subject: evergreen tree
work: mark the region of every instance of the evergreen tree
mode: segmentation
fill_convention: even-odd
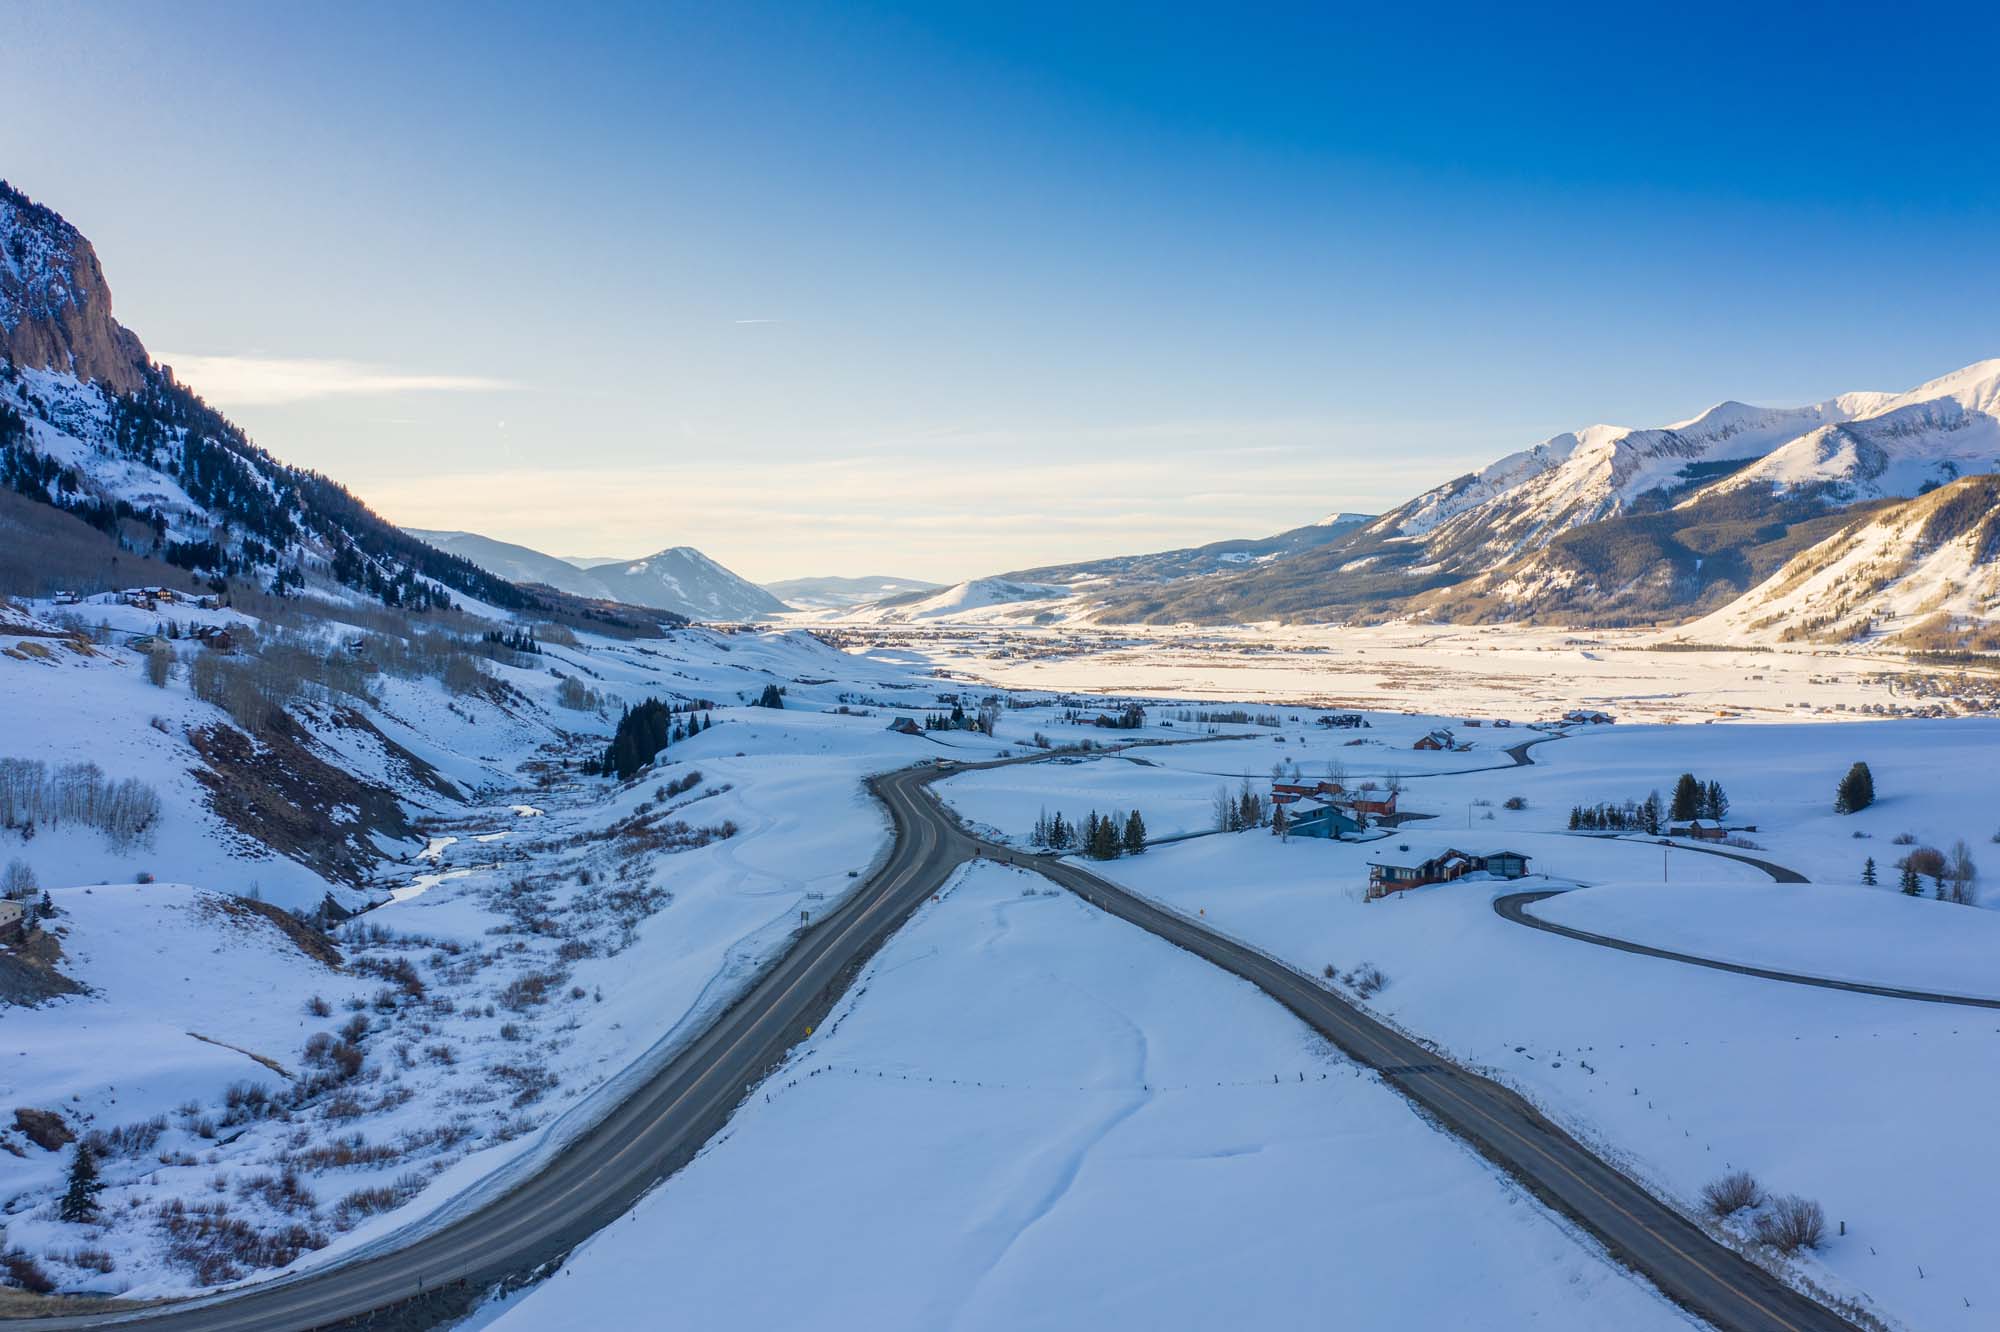
[[[1658,836],[1662,829],[1662,802],[1659,794],[1656,790],[1651,792],[1641,807],[1640,812],[1642,829],[1649,835]]]
[[[72,1222],[87,1222],[95,1219],[98,1211],[97,1195],[104,1186],[98,1174],[94,1155],[85,1142],[78,1140],[69,1173],[67,1189],[59,1204],[59,1214],[62,1220]]]
[[[1048,844],[1051,849],[1064,850],[1071,844],[1071,831],[1059,810],[1054,816],[1049,833]]]
[[[1705,816],[1718,822],[1725,818],[1730,807],[1728,797],[1718,781],[1711,780],[1706,784],[1703,794],[1703,803]]]
[[[1702,817],[1703,789],[1700,782],[1690,773],[1683,773],[1678,780],[1673,793],[1670,813],[1673,820],[1683,822]]]
[[[1915,897],[1921,895],[1921,884],[1917,868],[1906,859],[1901,868],[1899,887],[1902,894]]]
[[[783,709],[785,705],[783,699],[783,691],[775,684],[766,684],[755,706],[774,709]]]
[[[1274,804],[1272,812],[1271,826],[1274,835],[1287,840],[1290,826],[1290,821],[1286,811],[1286,807],[1282,804]]]
[[[1579,830],[1583,827],[1584,819],[1584,814],[1581,806],[1573,806],[1569,816],[1568,825],[1569,830]]]
[[[53,918],[57,911],[49,893],[45,888],[38,907],[39,915],[45,920]]]
[[[1871,773],[1866,762],[1856,761],[1840,781],[1834,806],[1836,813],[1849,814],[1858,812],[1874,802],[1875,794]]]
[[[1873,858],[1869,857],[1865,862],[1860,881],[1866,886],[1875,886],[1878,881],[1876,864]]]
[[[1143,854],[1146,846],[1146,830],[1140,811],[1135,808],[1128,814],[1123,831],[1123,849],[1126,854],[1133,855]]]

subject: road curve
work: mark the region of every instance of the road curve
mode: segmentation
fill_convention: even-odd
[[[1615,1258],[1645,1277],[1672,1300],[1725,1332],[1857,1332],[1856,1326],[1799,1293],[1722,1244],[1581,1145],[1512,1091],[1471,1072],[1360,1011],[1310,978],[1254,950],[1128,892],[1071,863],[982,843],[987,855],[1039,871],[1095,907],[1171,942],[1258,987],[1416,1103],[1437,1125],[1461,1138],[1548,1204],[1597,1238]]]
[[[549,1263],[629,1210],[649,1188],[678,1169],[722,1126],[755,1084],[825,1015],[871,953],[975,851],[974,844],[917,791],[942,770],[920,767],[899,770],[869,783],[895,821],[895,842],[888,860],[852,897],[802,933],[795,945],[731,1007],[660,1072],[526,1181],[467,1216],[392,1250],[341,1261],[299,1275],[266,1280],[224,1295],[111,1313],[8,1319],[7,1329],[143,1328],[148,1332],[289,1332],[344,1324],[421,1329],[461,1313],[479,1290]]]
[[[1502,918],[1528,927],[1620,951],[1781,982],[1898,999],[2000,1010],[2000,999],[1975,997],[1842,980],[1741,964],[1654,947],[1551,922],[1528,913],[1526,908],[1538,901],[1560,895],[1562,890],[1544,890],[1510,894],[1494,899],[1493,908]]]

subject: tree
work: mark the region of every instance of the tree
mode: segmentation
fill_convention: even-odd
[[[1568,825],[1569,830],[1580,830],[1584,825],[1584,812],[1581,806],[1573,806],[1569,816]]]
[[[1288,840],[1290,822],[1284,804],[1273,804],[1271,824],[1273,834],[1284,840]]]
[[[1931,878],[1936,886],[1938,896],[1942,899],[1945,879],[1949,871],[1949,864],[1943,852],[1932,846],[1920,846],[1911,850],[1899,863],[1915,875]]]
[[[1702,817],[1703,787],[1693,774],[1684,772],[1679,778],[1673,792],[1670,814],[1674,821],[1684,822]]]
[[[1977,871],[1966,842],[1961,838],[1954,842],[1950,852],[1943,882],[1949,885],[1948,900],[1958,904],[1969,905],[1975,904],[1977,894],[1974,887]]]
[[[44,889],[38,908],[39,916],[45,920],[52,919],[56,913],[56,908],[48,891]]]
[[[94,1155],[86,1142],[79,1140],[76,1144],[68,1178],[68,1184],[59,1206],[59,1214],[62,1220],[72,1222],[87,1222],[95,1219],[98,1211],[97,1196],[104,1186],[98,1174]]]
[[[1900,873],[1899,888],[1904,895],[1916,897],[1921,894],[1921,885],[1917,871],[1907,858],[1900,863]]]
[[[1060,850],[1068,849],[1072,840],[1072,830],[1058,810],[1053,819],[1048,836],[1048,844],[1051,849]]]
[[[783,709],[785,705],[783,699],[783,690],[775,684],[766,684],[755,706],[773,709]],[[958,714],[962,717],[962,708]]]
[[[1651,792],[1640,808],[1640,819],[1642,830],[1649,835],[1658,836],[1662,828],[1662,802],[1659,794],[1656,790]]]
[[[1878,881],[1876,864],[1873,858],[1869,857],[1865,862],[1860,881],[1866,886],[1875,886]]]
[[[1213,802],[1215,830],[1219,832],[1234,832],[1240,829],[1240,805],[1225,785],[1217,788]]]
[[[1123,833],[1123,849],[1127,855],[1140,855],[1145,851],[1147,835],[1145,825],[1140,811],[1135,808],[1128,814]]]
[[[1872,804],[1876,797],[1871,773],[1866,763],[1857,761],[1850,768],[1838,785],[1834,807],[1837,813],[1846,814],[1856,813]]]
[[[1718,781],[1711,780],[1706,785],[1703,792],[1703,808],[1705,817],[1719,822],[1725,818],[1730,808],[1730,803],[1726,794]]]
[[[37,877],[31,865],[22,858],[14,858],[8,862],[4,870],[0,872],[0,896],[16,899],[25,899],[31,896],[39,885]]]
[[[170,679],[173,655],[170,649],[155,645],[144,654],[144,672],[148,683],[157,688],[164,688]]]

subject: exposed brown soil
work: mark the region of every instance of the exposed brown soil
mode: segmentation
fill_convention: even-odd
[[[48,930],[37,930],[16,943],[0,945],[0,1004],[31,1006],[64,995],[84,992],[84,987],[60,972],[57,965],[62,959],[60,940]]]
[[[190,741],[206,764],[189,770],[208,792],[210,808],[231,827],[258,846],[296,859],[331,880],[358,886],[383,858],[369,834],[402,841],[413,834],[394,792],[336,768],[311,751],[296,723],[281,715],[274,725],[261,730],[256,740],[230,725],[218,723],[189,731]],[[331,817],[334,810],[353,811],[351,820],[336,825]]]
[[[31,1142],[47,1151],[57,1151],[75,1140],[76,1134],[58,1112],[28,1107],[21,1107],[14,1110],[14,1127]]]
[[[197,910],[233,916],[240,920],[260,918],[268,922],[304,954],[336,971],[343,966],[343,956],[335,943],[288,912],[269,903],[252,899],[218,894],[204,896]]]

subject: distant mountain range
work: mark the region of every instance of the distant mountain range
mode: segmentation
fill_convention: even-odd
[[[759,586],[740,577],[691,547],[672,547],[640,560],[592,562],[588,568],[532,549],[467,532],[411,529],[411,534],[438,548],[459,556],[500,577],[516,583],[547,586],[575,594],[668,611],[696,620],[753,620],[792,609],[786,603]]]
[[[895,597],[852,611],[858,618],[1135,623],[1361,622],[1411,615],[1455,622],[1528,621],[1593,625],[1700,623],[1743,633],[1810,635],[1836,623],[1851,636],[1872,605],[1875,631],[1921,606],[1927,644],[1973,632],[1974,600],[1947,591],[1951,576],[1978,581],[1993,555],[1968,523],[1993,488],[1967,480],[2000,471],[2000,361],[1988,359],[1900,394],[1858,391],[1797,409],[1724,402],[1686,421],[1648,430],[1598,425],[1554,437],[1429,490],[1375,519],[1345,514],[1270,538],[1004,573],[923,598]],[[1876,599],[1774,597],[1773,587],[1804,580],[1800,569],[1852,559],[1865,547],[1877,568],[1896,568],[1909,587],[1931,587],[1914,601],[1881,588]],[[1946,527],[1962,534],[1949,549],[1936,544]]]
[[[877,575],[877,576],[797,578],[763,584],[765,590],[795,609],[818,610],[855,606],[885,599],[938,590],[941,585],[912,579]]]

